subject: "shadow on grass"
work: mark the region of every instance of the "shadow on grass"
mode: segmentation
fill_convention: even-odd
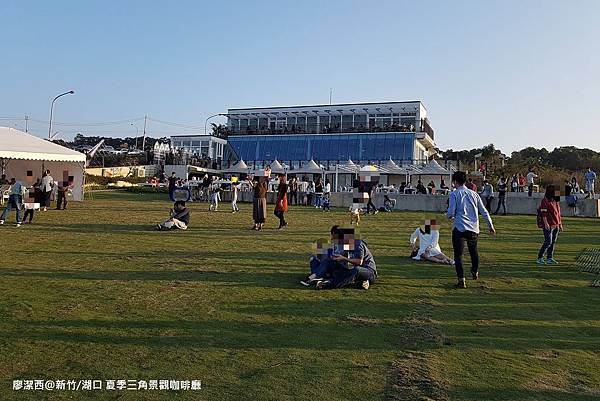
[[[548,390],[542,389],[538,390],[513,388],[498,388],[492,387],[487,389],[453,386],[451,394],[455,393],[460,396],[460,399],[465,401],[496,400],[543,401],[598,401],[598,395],[590,393],[586,394],[582,391],[578,391],[575,386],[562,390]],[[553,383],[547,383],[545,387],[559,387],[561,384]]]
[[[128,271],[124,270],[98,271],[64,270],[34,270],[8,269],[0,269],[0,277],[17,277],[46,278],[54,280],[67,280],[116,281],[164,281],[203,282],[220,283],[230,285],[240,285],[270,288],[300,288],[299,280],[304,276],[295,273],[275,271],[271,272],[260,271],[250,272],[240,272],[209,270],[186,270]]]

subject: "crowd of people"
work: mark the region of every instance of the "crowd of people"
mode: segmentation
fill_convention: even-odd
[[[240,128],[232,126],[226,127],[227,135],[238,134],[255,135],[253,134],[268,135],[291,134],[303,134],[307,133],[311,134],[320,133],[333,133],[372,132],[415,132],[415,126],[410,123],[406,123],[392,122],[394,123],[374,124],[366,126],[363,124],[342,124],[338,123],[330,124],[313,124],[301,125],[289,124],[291,125],[284,124],[277,126],[252,126],[248,125]],[[420,128],[425,130],[425,127]]]
[[[529,195],[538,176],[531,168],[527,175],[515,174],[510,182],[503,176],[496,183],[498,198],[496,210],[492,213],[492,202],[495,193],[493,184],[486,179],[478,192],[477,186],[462,170],[452,174],[452,188],[448,187],[442,178],[439,189],[449,190],[447,215],[452,221],[452,236],[453,258],[444,254],[440,246],[440,226],[435,219],[428,219],[411,234],[408,240],[413,260],[451,265],[455,268],[457,280],[455,287],[466,288],[463,256],[466,245],[471,261],[471,278],[476,281],[479,277],[478,238],[480,234],[479,215],[483,216],[491,236],[496,234],[491,215],[499,213],[500,209],[506,214],[506,194],[510,189],[517,191],[527,185]],[[317,240],[315,253],[309,260],[310,273],[301,283],[306,286],[314,285],[318,289],[329,289],[352,287],[367,289],[376,282],[377,274],[375,259],[365,241],[358,238],[354,227],[348,228],[332,226],[329,240]],[[13,178],[0,177],[1,196],[8,195],[6,205],[0,218],[0,224],[4,224],[14,208],[16,212],[16,226],[26,223],[32,223],[36,209],[47,211],[54,195],[57,210],[66,209],[68,204],[69,182],[56,182],[47,169],[33,184],[28,185]],[[309,182],[304,201],[298,199],[300,184],[296,176],[288,180],[285,174],[277,174],[278,183],[273,213],[277,218],[279,231],[289,225],[285,218],[290,205],[304,204],[328,211],[331,195],[331,182],[319,178]],[[543,234],[543,242],[538,252],[536,264],[557,264],[554,254],[559,233],[563,230],[560,202],[560,191],[553,185],[548,185],[537,211],[537,224]],[[252,215],[253,223],[252,230],[263,230],[267,217],[267,196],[271,182],[271,171],[269,166],[262,171],[246,177],[244,183],[253,192]],[[186,230],[190,223],[190,211],[186,205],[186,200],[177,199],[176,191],[185,185],[173,172],[165,181],[174,204],[167,218],[155,226],[157,230]],[[580,187],[575,177],[565,183],[566,198],[583,193],[594,199],[596,173],[589,167],[585,177],[584,190]],[[196,186],[206,190],[209,195],[209,210],[217,212],[224,184],[215,183],[216,177],[205,176]],[[376,185],[370,185],[366,190],[365,203],[366,214],[394,210],[395,200],[385,193],[383,207],[378,209],[373,202],[373,196]],[[240,212],[237,203],[242,182],[237,176],[228,183],[231,194],[231,213]],[[433,193],[437,188],[433,181],[425,187],[419,179],[416,190],[420,193]]]
[[[442,253],[439,243],[440,236],[439,225],[435,219],[427,220],[410,235],[409,243],[413,259],[455,266],[457,279],[456,288],[465,288],[466,284],[463,264],[463,256],[465,245],[470,255],[471,263],[471,277],[476,281],[479,277],[478,238],[480,234],[479,215],[483,216],[491,235],[497,234],[490,215],[498,213],[501,207],[506,215],[505,197],[509,187],[508,181],[502,176],[497,183],[499,200],[495,212],[491,213],[491,202],[494,192],[492,184],[484,179],[480,192],[464,172],[458,171],[452,175],[452,187],[448,202],[447,218],[452,219],[452,237],[453,259]],[[331,228],[329,240],[317,242],[315,254],[309,260],[310,274],[301,283],[319,289],[331,289],[349,287],[368,289],[377,279],[377,270],[374,257],[365,241],[357,238],[354,227],[346,228],[335,226]],[[30,187],[14,178],[7,180],[5,176],[1,177],[0,185],[8,195],[6,206],[0,218],[0,224],[4,224],[13,208],[16,210],[16,226],[32,222],[35,208],[47,211],[55,192],[56,209],[66,209],[69,188],[69,182],[57,183],[47,169]],[[538,264],[557,264],[554,253],[559,233],[563,229],[560,206],[560,192],[554,185],[548,185],[537,212],[537,225],[542,230],[544,239],[536,260]],[[252,216],[253,222],[252,230],[263,230],[267,216],[267,201],[271,172],[268,166],[261,174],[249,175],[245,182],[253,192]],[[190,222],[190,211],[186,206],[185,200],[175,199],[175,193],[181,182],[173,172],[167,179],[170,194],[175,203],[167,219],[155,225],[157,230],[186,230]],[[288,180],[284,174],[278,174],[278,185],[273,213],[279,219],[278,230],[287,227],[286,214],[291,203],[298,204],[299,181],[295,178]],[[331,188],[329,181],[318,178],[314,183],[309,183],[310,205],[324,210],[329,207]],[[222,185],[214,184],[211,177],[204,177],[201,187],[210,188],[211,197],[209,209],[217,211]],[[232,214],[239,211],[237,203],[241,182],[236,179],[230,183]],[[594,196],[595,173],[589,168],[586,174],[585,192],[590,196]],[[367,213],[379,211],[372,202],[374,185],[369,187],[365,200]],[[578,182],[574,179],[565,183],[567,197],[579,191]],[[395,207],[393,200],[386,193],[382,210],[390,211]],[[531,179],[537,178],[536,173],[530,170]],[[429,183],[428,188],[435,189],[435,184]]]
[[[0,225],[4,225],[13,209],[16,213],[15,223],[18,228],[23,224],[32,224],[35,212],[35,210],[43,210],[45,213],[50,207],[54,195],[56,202],[56,210],[67,210],[68,199],[72,184],[67,181],[55,181],[51,174],[50,170],[45,170],[40,178],[38,178],[30,185],[13,177],[9,181],[4,174],[0,177],[0,195],[4,199],[6,194],[6,205],[0,217]],[[30,180],[33,181],[33,175]]]

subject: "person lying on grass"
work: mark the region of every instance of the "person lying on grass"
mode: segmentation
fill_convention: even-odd
[[[173,208],[170,213],[170,217],[162,223],[156,225],[156,230],[162,230],[179,229],[186,230],[189,223],[190,218],[190,214],[189,209],[187,209],[184,201],[176,201]]]
[[[443,253],[439,245],[439,226],[435,220],[425,220],[424,224],[424,228],[418,226],[417,228],[410,237],[409,243],[412,249],[412,258],[415,260],[426,260],[432,262],[453,265],[454,261]],[[417,246],[417,239],[419,243]]]
[[[349,287],[368,289],[370,285],[375,282],[377,275],[376,265],[372,254],[364,241],[355,238],[355,232],[353,228],[340,228],[334,225],[331,229],[331,247],[327,249],[327,257],[322,251],[310,259],[311,274],[301,282],[305,287],[315,283],[317,289],[331,289]]]

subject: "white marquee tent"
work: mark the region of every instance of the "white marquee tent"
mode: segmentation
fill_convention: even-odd
[[[242,160],[241,160],[235,164],[227,169],[223,170],[223,173],[230,174],[239,173],[237,174],[247,173],[251,170],[247,164]]]
[[[13,177],[27,185],[32,185],[37,178],[41,178],[43,170],[50,170],[55,182],[68,181],[72,187],[73,200],[79,201],[83,199],[83,189],[86,155],[16,129],[8,127],[0,127],[0,167],[3,174],[9,179]]]

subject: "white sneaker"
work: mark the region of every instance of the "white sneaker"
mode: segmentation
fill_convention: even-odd
[[[4,224],[4,220],[0,220],[0,225],[3,225]]]
[[[16,226],[17,228],[21,226],[21,223],[16,223]]]

